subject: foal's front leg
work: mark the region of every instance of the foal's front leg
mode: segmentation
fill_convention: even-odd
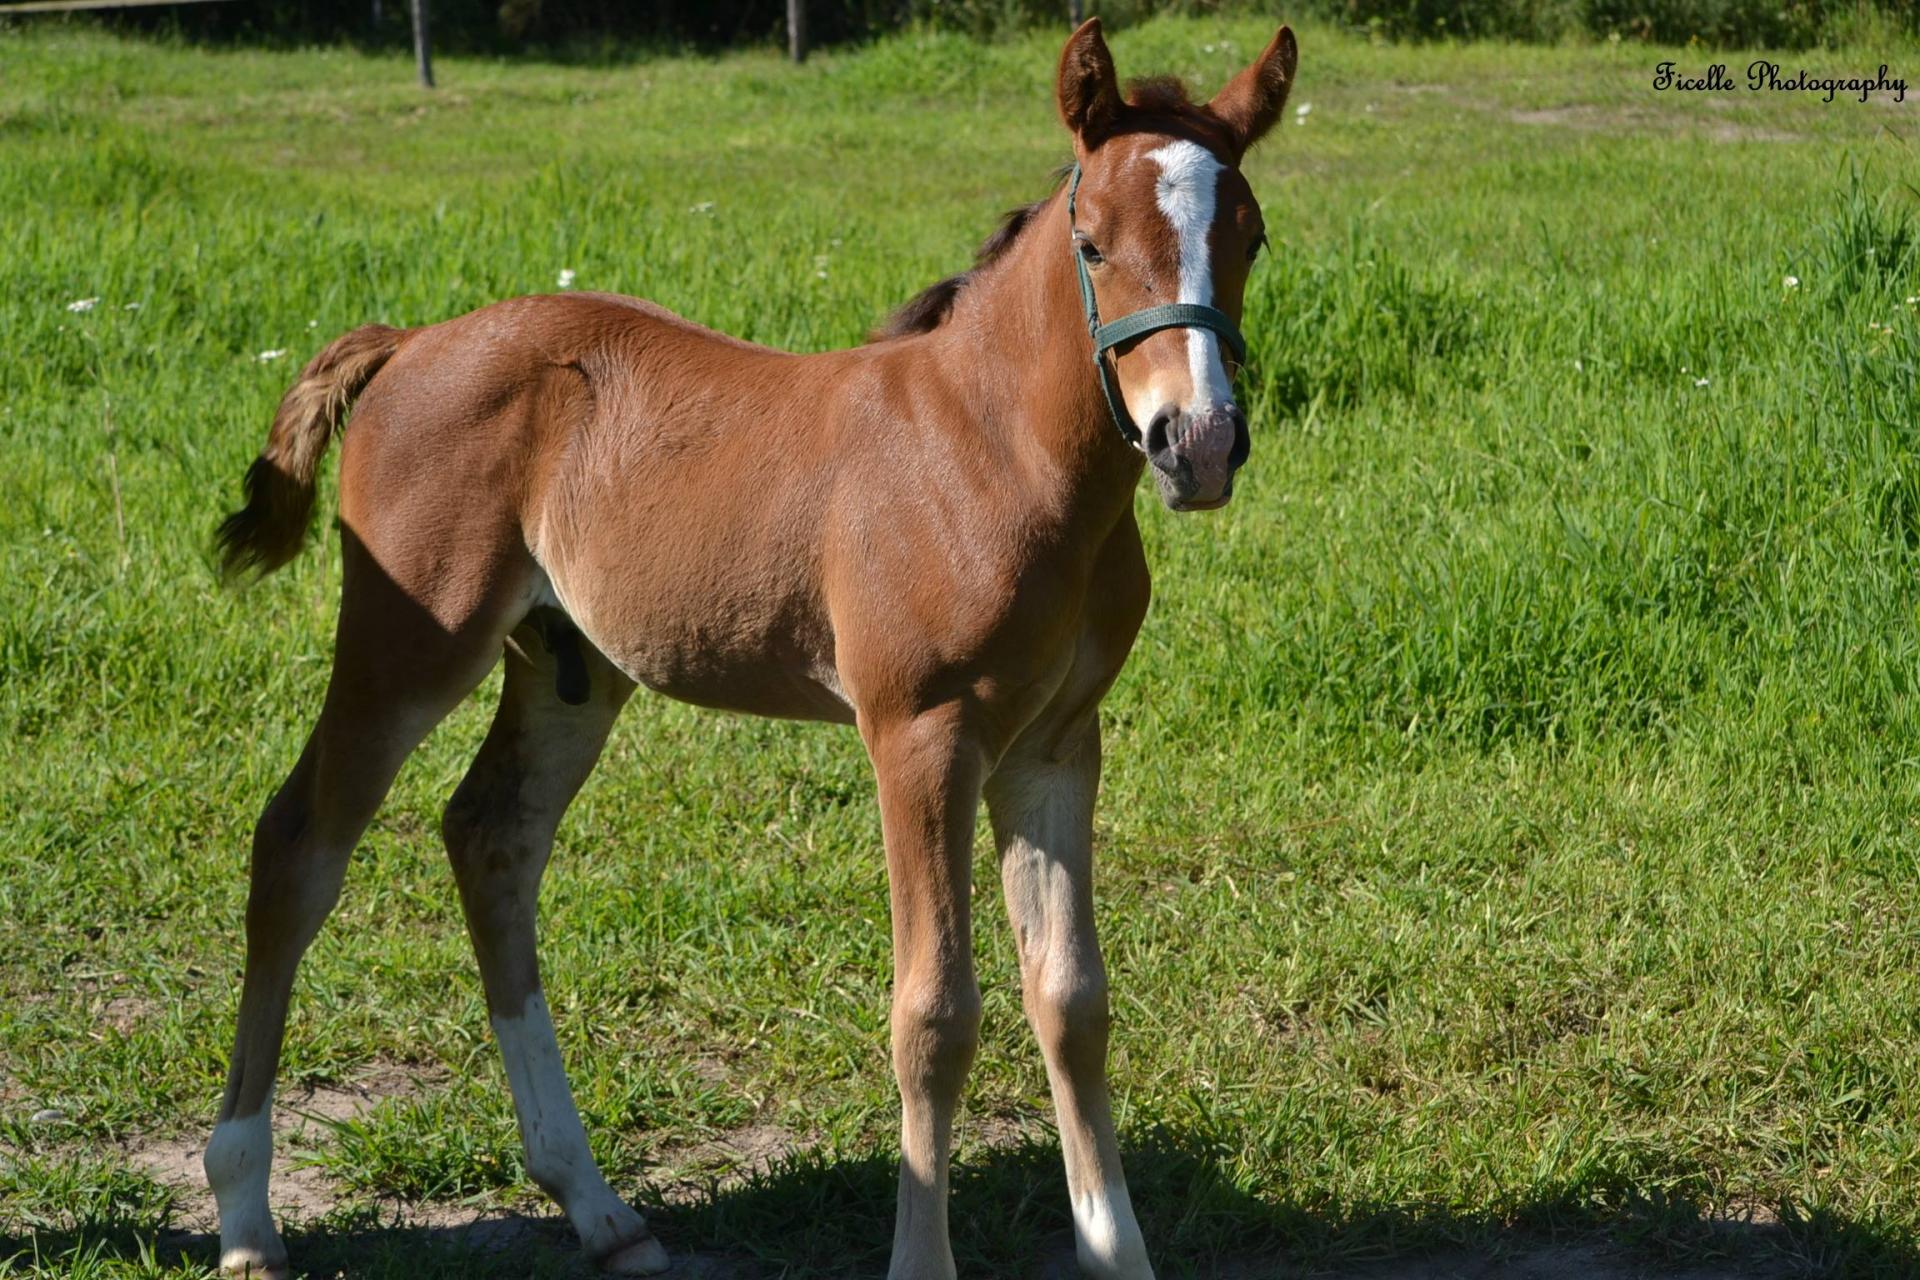
[[[1100,768],[1099,724],[1092,718],[1057,747],[1049,732],[1014,746],[986,785],[986,797],[1000,855],[1006,902],[1018,945],[1025,1010],[1042,1048],[1054,1100],[1072,1204],[1077,1259],[1084,1273],[1112,1280],[1152,1280],[1153,1275],[1125,1183],[1111,1111],[1105,1072],[1109,1025],[1107,978],[1095,931],[1092,892],[1092,819]]]
[[[981,759],[957,708],[944,708],[906,720],[863,727],[876,771],[889,875],[896,966],[892,1010],[893,1058],[902,1098],[901,1163],[896,1227],[889,1280],[950,1280],[956,1274],[947,1229],[948,1168],[954,1111],[977,1044],[981,1006],[972,964],[969,897],[972,833],[980,795]]]

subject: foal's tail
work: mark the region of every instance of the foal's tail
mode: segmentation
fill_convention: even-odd
[[[290,561],[300,549],[313,507],[315,476],[322,457],[348,406],[399,348],[409,331],[376,324],[360,327],[336,339],[314,357],[282,399],[265,446],[244,477],[245,505],[222,522],[215,536],[224,574],[230,578],[249,570],[268,575]]]

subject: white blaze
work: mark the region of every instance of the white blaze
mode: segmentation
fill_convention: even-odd
[[[1147,154],[1161,169],[1156,184],[1156,204],[1176,232],[1179,249],[1178,302],[1214,306],[1209,236],[1215,218],[1218,179],[1225,167],[1209,150],[1191,141],[1173,141]],[[1216,333],[1193,325],[1186,328],[1192,401],[1183,407],[1190,412],[1232,402],[1232,393]]]

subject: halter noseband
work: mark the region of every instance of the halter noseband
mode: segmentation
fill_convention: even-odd
[[[1127,413],[1104,357],[1107,351],[1121,343],[1165,329],[1180,327],[1201,327],[1214,331],[1230,348],[1236,361],[1244,363],[1247,344],[1231,317],[1214,307],[1192,303],[1162,304],[1137,311],[1102,325],[1090,276],[1084,259],[1076,248],[1073,253],[1088,329],[1093,342],[1092,359],[1115,426],[1130,446],[1142,447],[1142,434]],[[1067,202],[1071,242],[1076,218],[1075,205],[1081,170],[1077,162],[1073,167]]]

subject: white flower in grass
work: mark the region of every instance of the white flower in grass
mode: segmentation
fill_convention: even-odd
[[[576,278],[576,270],[569,268],[563,268],[557,274],[557,286],[562,289],[568,289],[572,287]]]
[[[97,297],[92,297],[73,300],[66,305],[66,310],[73,313],[82,313],[92,311],[101,299]]]
[[[1694,386],[1697,388],[1706,388],[1709,384],[1710,380],[1705,377],[1694,379]]]
[[[1584,368],[1584,364],[1582,359],[1576,358],[1573,362],[1573,366],[1576,372],[1583,372]]]
[[[710,200],[697,203],[688,207],[688,213],[694,215],[709,215],[713,213],[716,207],[716,202]]]
[[[1905,300],[1905,304],[1911,308],[1920,307],[1920,295],[1908,296]]]
[[[125,304],[122,309],[125,311],[137,311],[142,309],[142,303],[136,301]]]
[[[1801,283],[1800,279],[1796,276],[1792,275],[1788,275],[1783,278],[1782,284],[1784,289],[1791,291],[1800,287]]]
[[[1304,125],[1306,118],[1312,111],[1312,103],[1302,103],[1296,107],[1295,111],[1296,121],[1296,125]]]
[[[287,349],[268,349],[258,353],[256,360],[260,362],[269,362],[279,359],[287,354]]]

